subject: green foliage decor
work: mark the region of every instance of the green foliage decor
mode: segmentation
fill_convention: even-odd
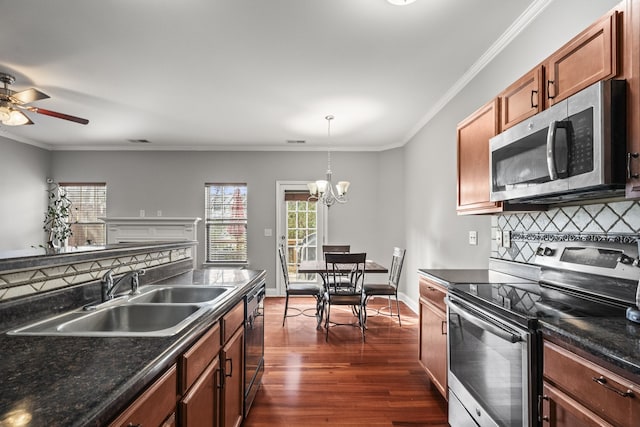
[[[71,225],[68,221],[71,211],[71,201],[67,196],[66,192],[55,182],[51,182],[48,191],[48,206],[45,215],[43,230],[48,233],[48,246],[51,247],[61,246],[65,244],[67,238],[72,235]]]

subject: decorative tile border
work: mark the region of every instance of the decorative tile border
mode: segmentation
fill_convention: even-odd
[[[186,247],[117,257],[57,266],[45,267],[0,274],[0,301],[65,287],[82,283],[98,280],[110,269],[119,274],[138,269],[173,263],[187,259],[192,259],[192,248]]]
[[[640,201],[623,201],[617,202],[552,208],[547,211],[497,215],[492,218],[492,234],[491,257],[501,259],[526,263],[532,263],[535,256],[535,251],[541,241],[604,241],[624,243],[636,243],[640,237]],[[495,238],[498,230],[511,231],[511,248],[499,247]]]

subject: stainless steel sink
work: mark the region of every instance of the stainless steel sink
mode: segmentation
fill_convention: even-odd
[[[91,312],[83,311],[75,311],[8,332],[11,335],[48,335],[71,336],[170,336],[180,331],[204,313],[206,307],[194,305],[143,304],[123,304],[96,310]]]
[[[8,332],[9,335],[93,336],[97,337],[158,336],[169,336],[177,333],[207,311],[224,301],[235,287],[167,285],[148,285],[140,288],[140,294],[133,296],[122,296],[97,305],[88,306],[89,310],[81,309],[48,318]]]
[[[216,287],[194,286],[182,286],[160,287],[149,286],[141,289],[142,294],[131,298],[130,303],[173,304],[200,304],[204,303],[209,304],[214,302],[234,288],[230,287]]]

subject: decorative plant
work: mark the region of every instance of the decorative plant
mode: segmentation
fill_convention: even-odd
[[[71,201],[67,196],[66,192],[55,181],[49,180],[50,188],[47,190],[48,194],[48,206],[45,215],[43,230],[48,233],[48,247],[54,247],[64,245],[67,238],[72,235],[71,225],[68,221],[71,211]]]

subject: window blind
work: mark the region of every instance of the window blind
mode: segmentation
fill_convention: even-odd
[[[244,264],[248,263],[247,238],[247,185],[243,183],[205,183],[206,197],[205,227],[206,239],[206,261],[211,263],[228,264]]]
[[[59,186],[64,191],[71,202],[71,213],[68,220],[71,224],[72,236],[69,237],[68,244],[72,246],[80,246],[90,244],[104,245],[106,242],[105,224],[97,218],[106,216],[106,189],[107,191],[106,183],[60,183]]]

